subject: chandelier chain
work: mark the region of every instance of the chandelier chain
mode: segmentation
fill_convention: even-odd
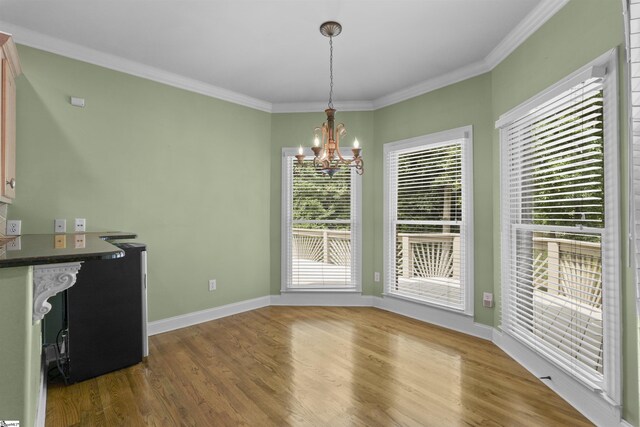
[[[328,107],[333,109],[332,94],[333,96],[333,37],[331,36],[329,37],[330,51],[330,85],[329,98]]]

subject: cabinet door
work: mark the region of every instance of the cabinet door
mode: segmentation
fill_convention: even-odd
[[[13,76],[7,60],[3,58],[2,63],[2,151],[3,168],[1,187],[2,185],[2,195],[12,200],[15,196],[15,170],[16,148],[16,90]]]

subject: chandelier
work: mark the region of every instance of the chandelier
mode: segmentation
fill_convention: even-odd
[[[340,151],[340,140],[346,133],[346,129],[343,123],[335,125],[335,110],[333,106],[332,98],[333,94],[333,37],[338,36],[342,30],[342,26],[337,22],[329,21],[324,23],[320,27],[320,33],[324,36],[329,38],[330,54],[330,82],[328,108],[325,111],[327,119],[321,126],[314,129],[314,144],[311,148],[315,156],[313,162],[314,167],[320,172],[331,177],[343,167],[354,167],[358,174],[362,175],[364,171],[364,163],[360,154],[361,150],[358,140],[355,138],[352,150],[353,154],[353,159],[345,159]],[[301,146],[296,156],[299,165],[302,165],[305,157]]]

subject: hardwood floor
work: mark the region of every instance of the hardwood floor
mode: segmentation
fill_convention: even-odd
[[[588,426],[592,424],[492,343],[373,308],[266,307],[261,309],[150,337],[150,357],[145,363],[67,387],[55,384],[49,385],[46,425],[50,426],[302,426]]]

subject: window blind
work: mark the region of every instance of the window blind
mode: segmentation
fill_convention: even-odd
[[[286,289],[314,289],[353,288],[357,287],[359,270],[356,240],[358,229],[357,222],[357,200],[354,183],[355,175],[349,167],[339,171],[331,178],[316,171],[311,157],[306,159],[303,166],[298,166],[296,158],[290,155],[286,157],[285,177],[287,184],[285,206],[287,220],[285,226],[287,271],[286,272]]]
[[[575,85],[524,113],[501,129],[501,142],[503,146],[502,173],[503,286],[502,305],[502,329],[594,389],[604,390],[605,342],[605,323],[606,308],[603,287],[604,270],[612,267],[615,260],[606,248],[611,248],[611,234],[606,226],[610,219],[606,217],[604,122],[603,78],[592,77]]]
[[[396,145],[386,152],[386,172],[388,184],[387,199],[388,234],[387,241],[387,276],[386,290],[388,294],[404,297],[456,310],[467,310],[468,295],[466,274],[471,262],[467,261],[468,227],[465,217],[467,190],[466,167],[470,167],[464,155],[466,146],[464,137],[410,146]]]

